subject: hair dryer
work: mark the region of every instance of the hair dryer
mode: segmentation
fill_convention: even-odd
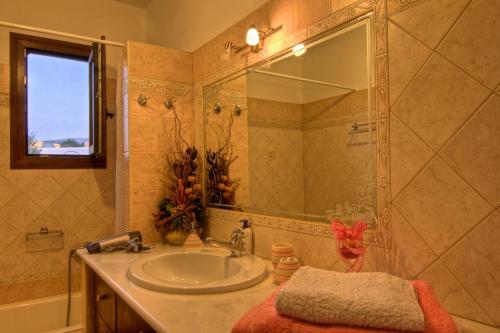
[[[142,237],[140,231],[132,231],[117,235],[98,241],[90,243],[85,246],[87,250],[90,254],[95,253],[99,253],[103,251],[108,248],[123,245],[129,241],[134,239],[138,241],[138,242],[142,242]]]

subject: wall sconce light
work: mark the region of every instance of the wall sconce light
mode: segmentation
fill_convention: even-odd
[[[298,57],[301,56],[306,53],[307,49],[305,48],[304,44],[300,43],[302,44],[298,44],[294,46],[293,45],[292,51],[294,55],[294,56]]]
[[[251,51],[256,53],[263,49],[264,44],[264,40],[271,35],[282,28],[281,25],[276,28],[272,28],[264,32],[259,30],[253,25],[247,30],[246,37],[246,44],[248,45],[243,46],[239,46],[235,45],[230,41],[226,42],[224,48],[226,52],[233,52],[237,53],[249,47]]]
[[[246,42],[250,47],[255,46],[259,44],[260,40],[260,34],[258,30],[252,25],[248,30],[246,36]]]

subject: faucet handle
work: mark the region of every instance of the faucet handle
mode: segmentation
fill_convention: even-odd
[[[234,245],[241,241],[244,235],[242,230],[238,228],[236,229],[234,229],[231,234],[230,244],[233,245]]]
[[[242,229],[245,229],[250,227],[251,225],[250,221],[247,219],[244,219],[240,220],[240,223],[242,223]]]

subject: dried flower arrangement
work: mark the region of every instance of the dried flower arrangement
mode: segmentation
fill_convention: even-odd
[[[171,136],[172,147],[168,157],[168,165],[169,187],[168,196],[161,201],[158,206],[158,213],[154,214],[156,227],[163,236],[171,231],[180,231],[185,233],[189,233],[193,227],[200,232],[202,224],[202,216],[203,210],[201,197],[202,193],[202,186],[198,182],[198,152],[196,148],[188,144],[182,136],[181,122],[174,106],[171,109],[174,115],[174,124]]]
[[[230,176],[230,168],[232,164],[238,157],[234,155],[231,140],[232,129],[234,121],[234,117],[232,113],[225,131],[221,127],[218,136],[219,140],[218,149],[207,149],[206,153],[207,171],[207,197],[209,203],[230,207],[235,205],[235,195],[239,185],[239,179],[232,179]]]

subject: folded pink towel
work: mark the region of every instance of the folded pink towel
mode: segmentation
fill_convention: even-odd
[[[370,333],[374,332],[379,333],[394,333],[398,331],[376,329],[360,328],[348,326],[338,326],[313,324],[304,322],[287,317],[281,316],[276,312],[275,305],[277,290],[268,298],[262,303],[258,305],[245,314],[233,327],[232,333]],[[430,285],[424,281],[417,280],[412,282],[419,300],[425,320],[425,328],[424,333],[459,333],[451,317],[448,313],[440,304],[437,300]]]

